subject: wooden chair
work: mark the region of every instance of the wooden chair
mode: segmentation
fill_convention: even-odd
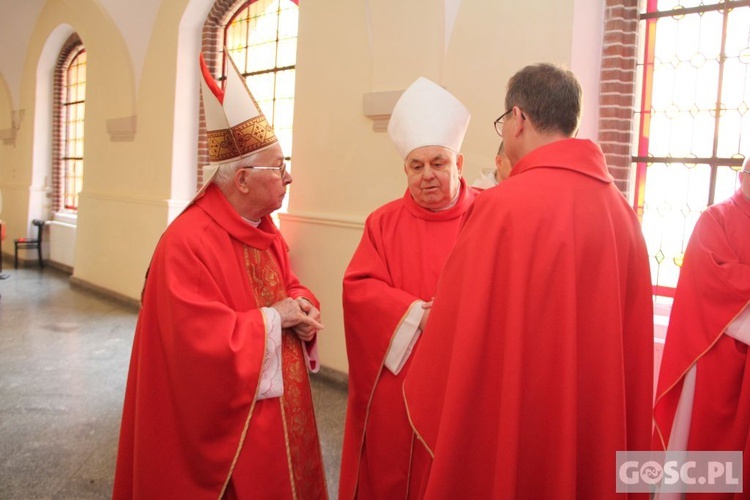
[[[27,238],[18,238],[14,239],[14,243],[15,247],[14,252],[14,267],[18,269],[18,253],[19,249],[36,249],[38,254],[38,259],[40,268],[44,268],[42,253],[43,229],[46,222],[43,220],[35,219],[32,220],[32,224],[37,227],[37,236],[35,239]]]

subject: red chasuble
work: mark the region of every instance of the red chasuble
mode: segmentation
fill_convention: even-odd
[[[415,451],[411,496],[435,499],[478,498],[603,499],[616,497],[616,451],[649,449],[653,372],[653,325],[651,287],[647,251],[636,216],[609,176],[601,149],[588,140],[566,139],[538,148],[518,161],[508,179],[477,197],[443,273],[422,342],[404,383],[404,395],[412,425],[424,447]]]
[[[314,295],[299,283],[289,265],[286,244],[268,216],[255,228],[243,221],[216,186],[211,184],[203,196],[178,217],[164,233],[154,253],[146,281],[134,343],[125,398],[113,497],[117,499],[145,498],[206,499],[228,498],[309,499],[326,498],[325,480],[309,384],[300,341],[289,331],[282,332],[282,367],[284,390],[283,397],[256,401],[266,336],[262,308],[288,297],[306,297],[318,306]]]
[[[406,489],[413,436],[403,402],[401,385],[409,367],[408,361],[397,377],[384,367],[384,360],[394,334],[411,304],[418,300],[428,301],[432,299],[441,270],[457,236],[462,218],[478,193],[467,186],[462,178],[459,199],[453,207],[444,211],[432,212],[417,205],[407,190],[403,198],[384,205],[368,217],[362,239],[345,273],[343,287],[344,316],[349,370],[349,395],[341,469],[339,498],[404,498]]]
[[[748,305],[750,298],[750,202],[738,190],[729,200],[709,207],[699,218],[687,247],[672,308],[658,384],[654,412],[655,422],[654,449],[664,450],[668,445],[676,409],[682,390],[685,375],[692,366],[696,366],[696,383],[687,446],[688,450],[718,450],[743,451],[745,492],[750,484],[748,469],[750,462],[750,359],[747,345],[724,334],[727,327]]]

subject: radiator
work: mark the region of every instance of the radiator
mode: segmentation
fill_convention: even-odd
[[[77,226],[71,223],[54,220],[49,222],[49,257],[50,261],[72,268],[74,267],[76,235]]]

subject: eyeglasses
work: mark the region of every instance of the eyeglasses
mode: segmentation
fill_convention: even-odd
[[[741,174],[742,173],[750,175],[750,170],[743,170],[745,169],[741,170]]]
[[[503,119],[510,113],[512,112],[513,108],[511,108],[504,113],[494,121],[494,127],[497,133],[501,138],[502,136]]]
[[[280,177],[283,178],[286,172],[287,167],[287,163],[283,162],[281,166],[244,166],[240,168],[246,169],[269,170],[278,170],[280,173]]]

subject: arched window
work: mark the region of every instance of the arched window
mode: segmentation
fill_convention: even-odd
[[[204,43],[203,49],[207,64],[222,81],[226,78],[227,63],[224,51],[226,47],[267,119],[273,127],[291,169],[292,165],[292,137],[299,8],[296,0],[237,0],[227,10],[225,2],[217,1],[204,26],[204,39],[215,40],[215,47]],[[207,152],[202,139],[199,148],[200,166],[207,164]],[[203,122],[201,128],[201,138],[205,130]],[[280,211],[285,211],[287,199]]]
[[[744,0],[646,0],[641,3],[637,98],[633,138],[633,163],[635,167],[634,204],[642,219],[642,226],[651,258],[652,282],[657,295],[672,296],[677,282],[685,248],[699,215],[707,206],[729,198],[738,187],[737,173],[745,155],[750,154],[750,3]]]
[[[84,126],[86,83],[86,51],[77,35],[72,35],[63,47],[55,70],[55,102],[53,130],[53,210],[58,211],[77,212],[79,199],[83,181],[84,149]]]
[[[290,0],[252,0],[241,7],[228,22],[224,32],[224,44],[239,70],[243,75],[253,95],[275,131],[285,155],[291,157],[298,19],[298,6]],[[226,60],[224,59],[222,78],[226,76]]]

